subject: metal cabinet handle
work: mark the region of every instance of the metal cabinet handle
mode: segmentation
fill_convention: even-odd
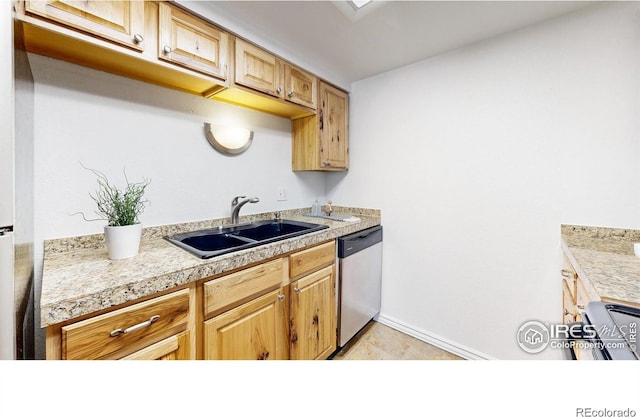
[[[166,54],[170,54],[172,52],[172,48],[170,46],[166,45],[163,48],[163,52]]]
[[[158,320],[159,320],[160,316],[158,315],[154,315],[147,321],[137,324],[125,329],[116,329],[110,332],[110,337],[114,337],[118,336],[122,334],[126,334],[149,326]]]
[[[576,308],[580,310],[584,310],[585,308],[585,306],[583,305],[576,305]]]
[[[285,299],[285,295],[283,294],[279,294],[278,297],[279,300],[282,301]]]
[[[293,96],[294,92],[292,91],[291,91],[286,95],[290,98]]]
[[[576,274],[572,271],[564,269],[561,270],[561,275],[567,278],[575,278]]]
[[[276,90],[276,93],[279,94],[282,92],[282,88],[280,87],[279,86]]]
[[[137,44],[139,44],[143,42],[144,40],[143,36],[139,34],[134,34],[133,39],[133,41]]]
[[[295,286],[294,290],[298,295],[300,292],[300,288],[296,287]]]

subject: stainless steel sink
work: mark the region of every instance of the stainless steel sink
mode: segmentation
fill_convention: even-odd
[[[266,220],[246,224],[223,226],[214,228],[176,234],[171,236],[165,236],[166,240],[199,257],[205,259],[228,253],[246,249],[277,241],[286,239],[329,228],[325,225],[289,220]]]

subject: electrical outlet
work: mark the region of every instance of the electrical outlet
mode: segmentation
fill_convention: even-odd
[[[285,201],[288,199],[286,187],[280,186],[277,189],[277,201]]]

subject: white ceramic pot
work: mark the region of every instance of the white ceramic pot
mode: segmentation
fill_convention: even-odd
[[[142,225],[138,222],[137,224],[125,226],[104,226],[104,233],[108,251],[109,259],[116,260],[130,258],[138,255],[141,237]]]

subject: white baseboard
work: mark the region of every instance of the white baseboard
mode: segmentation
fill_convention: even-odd
[[[380,323],[430,344],[468,360],[493,360],[498,359],[442,337],[425,331],[416,329],[404,323],[384,315],[378,315],[374,320]]]

